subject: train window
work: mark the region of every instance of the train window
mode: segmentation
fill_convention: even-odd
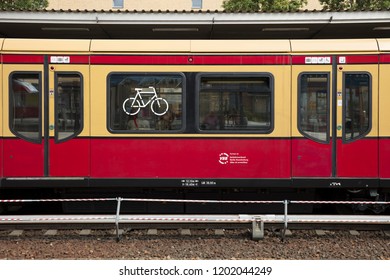
[[[301,133],[307,137],[316,141],[324,143],[329,143],[329,105],[330,101],[329,92],[329,73],[302,73],[299,77],[298,100],[298,128]]]
[[[344,73],[344,77],[343,118],[344,127],[343,134],[343,140],[348,142],[362,137],[368,134],[371,128],[371,76],[366,73]]]
[[[229,132],[233,133],[242,132],[247,132],[270,133],[273,128],[273,79],[271,75],[257,75],[253,74],[241,75],[217,74],[202,74],[198,76],[198,111],[197,115],[198,121],[198,130],[205,132]]]
[[[81,132],[83,124],[82,115],[83,117],[82,80],[81,74],[75,73],[56,73],[55,82],[55,86],[56,90],[55,95],[55,106],[56,128],[56,141],[59,142],[67,140],[76,136]]]
[[[24,73],[15,72],[10,75],[9,84],[9,126],[12,133],[28,141],[40,143],[42,139],[41,124],[41,74],[36,72],[35,73],[23,72]]]
[[[135,73],[117,73],[108,75],[108,102],[109,106],[108,129],[112,132],[116,133],[143,132],[168,132],[181,130],[183,125],[182,116],[182,109],[184,92],[184,76],[181,74],[169,73],[170,74],[156,73],[137,74]]]

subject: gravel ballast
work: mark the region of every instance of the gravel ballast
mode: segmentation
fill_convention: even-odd
[[[178,230],[160,230],[157,235],[149,236],[146,230],[134,230],[125,232],[118,243],[112,231],[93,230],[90,235],[80,235],[76,230],[59,230],[57,234],[50,236],[44,235],[43,230],[28,230],[18,237],[10,236],[8,231],[0,231],[0,259],[19,260],[82,259],[96,260],[103,259],[154,260],[241,260],[246,259],[257,260],[261,259],[288,260],[390,260],[390,238],[380,231],[360,231],[358,235],[352,234],[348,231],[325,231],[325,235],[318,235],[312,230],[301,231],[297,230],[283,241],[276,232],[265,231],[265,239],[258,241],[252,240],[249,230],[225,230],[223,236],[215,235],[214,230],[191,230],[191,235],[181,235]]]

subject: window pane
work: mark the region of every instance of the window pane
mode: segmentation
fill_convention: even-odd
[[[40,142],[41,140],[41,97],[40,73],[13,73],[10,78],[10,130],[15,134],[33,142]]]
[[[82,130],[82,100],[81,77],[79,74],[71,73],[73,74],[66,73],[62,73],[56,75],[56,123],[56,140],[61,140],[68,139],[77,135]]]
[[[344,113],[345,111],[344,120],[344,135],[346,141],[354,139],[364,135],[368,133],[370,129],[370,90],[371,92],[370,76],[367,74],[360,74],[345,74],[345,84]]]
[[[121,0],[113,0],[113,8],[123,8],[123,2],[125,1]]]
[[[323,142],[327,142],[329,139],[329,114],[328,116],[329,108],[329,74],[311,73],[309,74],[304,74],[300,75],[299,92],[298,100],[299,104],[298,121],[300,131],[309,138]]]
[[[182,128],[182,110],[183,88],[183,76],[176,74],[112,74],[109,78],[109,100],[110,108],[109,127],[113,132],[128,131],[156,131],[179,130]]]
[[[192,8],[195,9],[201,9],[202,7],[202,0],[192,0]]]
[[[271,78],[267,76],[236,77],[230,76],[202,76],[200,80],[199,105],[199,130],[230,131],[235,131],[268,132],[272,129],[272,99]]]

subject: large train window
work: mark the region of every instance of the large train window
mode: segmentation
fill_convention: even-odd
[[[11,132],[19,137],[31,142],[40,143],[42,139],[41,120],[41,74],[38,72],[14,72],[10,74],[9,83],[9,125]]]
[[[329,143],[329,124],[330,120],[329,113],[329,106],[330,102],[329,89],[330,86],[328,73],[303,73],[299,75],[298,94],[298,128],[301,133],[311,139],[323,143]]]
[[[371,129],[371,76],[367,73],[344,73],[344,77],[343,116],[344,129],[343,132],[343,140],[347,142],[360,138],[368,134]]]
[[[168,132],[181,130],[183,126],[182,113],[185,80],[183,74],[175,73],[111,73],[108,78],[108,102],[109,106],[108,129],[114,133],[145,132]]]
[[[235,133],[239,132],[248,133],[270,133],[273,128],[273,77],[269,74],[245,74],[241,75],[233,74],[200,74],[197,80],[198,104],[197,121],[199,130],[203,132],[228,132]]]
[[[82,131],[83,123],[83,110],[82,87],[82,76],[78,73],[56,73],[55,82],[56,87],[55,102],[56,133],[55,137],[57,142],[65,141],[78,135]]]

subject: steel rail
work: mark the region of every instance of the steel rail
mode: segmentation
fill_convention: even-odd
[[[8,215],[0,216],[0,224],[4,225],[19,224],[17,225],[26,224],[114,224],[116,228],[117,237],[119,241],[119,224],[161,224],[210,223],[227,223],[238,224],[247,223],[252,224],[252,239],[257,240],[264,238],[264,223],[275,224],[285,224],[286,220],[286,215],[249,215],[245,214],[223,215],[147,215],[120,215],[115,215],[19,215]],[[293,224],[303,223],[310,224],[385,224],[390,225],[390,216],[386,215],[377,216],[375,215],[288,215],[288,223]]]

